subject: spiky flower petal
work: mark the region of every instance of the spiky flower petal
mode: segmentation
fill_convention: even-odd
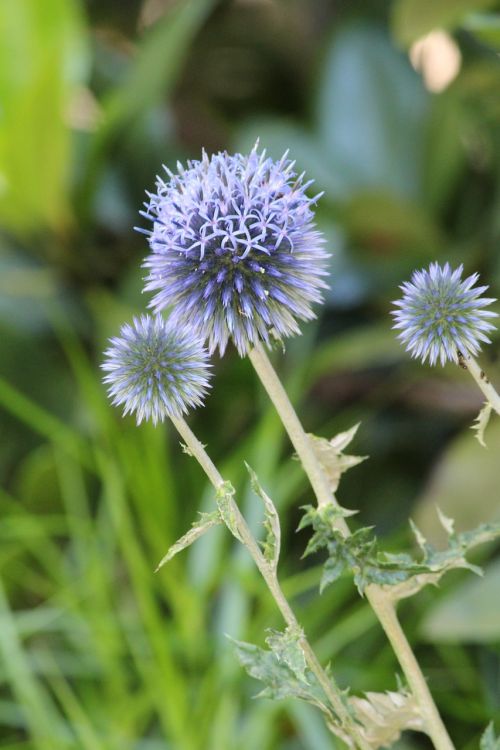
[[[313,319],[312,303],[321,302],[327,255],[322,246],[324,239],[315,227],[312,208],[317,198],[308,198],[305,193],[310,183],[304,183],[303,175],[297,176],[286,154],[277,162],[257,152],[257,145],[249,155],[218,153],[210,158],[204,153],[201,161],[189,161],[186,170],[178,164],[178,175],[166,170],[169,180],[157,179],[157,193],[151,195],[143,215],[154,223],[152,231],[147,231],[151,252],[144,264],[150,270],[145,289],[156,292],[151,304],[157,312],[171,306],[171,313],[176,321],[190,325],[207,339],[211,352],[218,348],[222,355],[230,337],[242,356],[259,341],[269,343],[271,334],[281,338],[300,332],[297,321]]]
[[[412,356],[435,365],[439,359],[442,366],[448,360],[458,363],[458,353],[477,355],[481,341],[490,343],[487,333],[496,328],[486,319],[496,317],[496,313],[483,309],[496,299],[480,297],[488,288],[487,286],[473,287],[479,277],[476,272],[462,281],[463,265],[452,271],[448,262],[442,267],[434,261],[428,269],[414,272],[410,282],[406,282],[400,287],[404,293],[402,298],[394,303],[399,309],[392,313],[396,321],[394,328],[402,330],[398,336]]]
[[[124,415],[135,412],[138,425],[144,420],[152,420],[154,424],[166,417],[179,417],[192,406],[200,405],[208,387],[209,371],[208,354],[199,338],[189,329],[179,327],[170,320],[165,321],[161,316],[142,315],[130,324],[122,325],[120,336],[110,339],[111,346],[105,352],[106,359],[101,368],[108,372],[103,381],[109,386],[108,391],[114,405],[124,406]]]

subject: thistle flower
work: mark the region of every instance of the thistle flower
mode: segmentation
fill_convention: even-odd
[[[442,267],[435,262],[430,265],[429,270],[414,271],[410,282],[406,282],[400,287],[404,293],[403,298],[394,303],[399,309],[392,313],[397,323],[392,327],[401,330],[399,337],[413,357],[421,358],[424,363],[428,357],[430,365],[436,365],[438,358],[443,366],[448,359],[457,363],[459,353],[476,355],[480,347],[480,341],[490,343],[486,333],[496,328],[485,319],[496,317],[496,313],[482,309],[496,300],[480,296],[488,289],[487,285],[473,288],[479,277],[477,272],[462,281],[463,265],[452,271],[448,262]]]
[[[153,230],[142,230],[148,235],[151,252],[144,264],[149,270],[145,290],[156,292],[151,305],[158,312],[171,305],[171,314],[176,322],[189,325],[208,340],[210,352],[218,348],[223,355],[229,338],[233,340],[241,356],[259,341],[269,343],[271,334],[281,338],[300,332],[297,321],[315,318],[310,304],[323,301],[320,290],[326,287],[324,280],[327,254],[322,247],[324,239],[315,227],[312,207],[319,196],[308,198],[305,193],[311,182],[304,183],[303,175],[297,176],[286,154],[277,162],[257,152],[257,144],[249,155],[218,153],[210,158],[204,153],[201,161],[189,161],[186,170],[178,163],[178,175],[165,168],[169,182],[157,177],[157,194],[151,194],[143,215],[153,222]]]
[[[104,382],[109,385],[108,392],[114,405],[124,405],[124,415],[135,411],[138,425],[145,419],[151,419],[155,425],[166,417],[180,417],[191,406],[200,405],[208,386],[209,372],[208,355],[199,337],[194,336],[192,330],[180,328],[159,316],[143,315],[139,318],[134,318],[132,325],[128,323],[122,326],[119,337],[110,339],[111,346],[105,352],[106,360],[101,367],[108,373],[104,378]]]

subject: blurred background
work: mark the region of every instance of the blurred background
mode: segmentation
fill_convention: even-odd
[[[321,750],[338,747],[313,709],[304,704],[251,700],[261,688],[238,667],[226,635],[263,644],[265,628],[282,626],[278,614],[251,562],[222,529],[217,528],[155,575],[154,568],[168,547],[213,500],[198,466],[182,452],[170,427],[138,427],[107,404],[99,369],[107,337],[148,304],[141,292],[146,239],[134,231],[142,201],[161,167],[219,149],[249,150],[257,138],[277,158],[287,149],[324,193],[317,216],[331,248],[331,287],[320,315],[275,361],[307,429],[328,437],[361,421],[352,451],[371,457],[344,477],[338,494],[344,506],[359,509],[359,524],[374,525],[391,552],[414,547],[406,519],[411,516],[434,543],[441,543],[435,503],[463,529],[499,517],[500,420],[491,420],[485,451],[469,430],[483,400],[471,378],[457,367],[431,368],[414,363],[396,342],[389,313],[401,282],[434,259],[477,271],[500,297],[500,18],[498,4],[487,0],[178,0],[3,0],[0,4],[0,745],[5,750]],[[247,485],[242,459],[248,460],[279,507],[284,529],[282,584],[322,661],[331,662],[338,682],[354,691],[395,689],[398,666],[372,614],[347,578],[317,596],[321,559],[300,560],[308,534],[295,534],[301,505],[311,500],[303,475],[247,361],[230,352],[215,364],[215,385],[205,408],[192,415],[191,424],[225,475],[237,485],[240,505],[258,530],[259,508]],[[483,580],[458,571],[401,605],[402,619],[456,745],[471,750],[491,717],[500,730],[500,560],[493,547],[480,549],[473,559],[486,567]],[[490,377],[500,385],[499,335],[480,358]],[[422,735],[407,735],[398,748],[429,748]]]

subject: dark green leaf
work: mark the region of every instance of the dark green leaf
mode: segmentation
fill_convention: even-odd
[[[438,551],[428,543],[416,526],[411,524],[422,553],[420,560],[404,553],[396,555],[381,551],[371,527],[362,528],[347,537],[334,526],[339,510],[307,507],[299,528],[312,526],[314,532],[304,554],[308,555],[325,548],[328,554],[320,586],[320,592],[346,572],[351,573],[361,596],[369,583],[389,587],[391,597],[396,600],[413,595],[427,584],[436,584],[445,572],[454,568],[465,568],[480,574],[480,569],[468,562],[465,556],[468,550],[482,543],[498,538],[500,534],[500,524],[484,524],[472,531],[455,534],[452,521],[438,511],[441,523],[448,536],[448,548]]]
[[[326,700],[321,688],[313,674],[309,670],[304,671],[305,680],[300,677],[282,660],[271,650],[262,649],[255,645],[248,643],[231,639],[235,646],[238,659],[250,676],[264,683],[265,687],[258,696],[277,700],[292,697],[298,698],[311,703],[330,715],[330,711],[326,707]]]
[[[302,631],[287,627],[284,632],[274,631],[266,638],[266,643],[274,654],[280,663],[286,664],[300,681],[308,684],[306,673],[306,661],[304,652],[301,643],[303,636]]]

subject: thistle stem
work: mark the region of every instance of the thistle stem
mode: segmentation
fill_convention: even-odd
[[[340,690],[332,677],[328,675],[321,666],[300,625],[281,588],[274,569],[265,558],[248,525],[240,511],[235,501],[231,498],[231,511],[235,520],[236,527],[243,544],[247,548],[263,578],[281,613],[286,624],[295,631],[303,634],[299,641],[309,668],[314,674],[347,734],[357,743],[357,747],[361,750],[371,750],[371,744],[362,737],[358,727],[345,704]],[[171,420],[184,441],[189,452],[199,463],[216,491],[220,489],[224,481],[218,470],[206,452],[203,444],[199,441],[183,418],[172,418]]]
[[[425,725],[425,729],[437,750],[455,750],[434,702],[423,674],[398,620],[394,603],[387,592],[380,587],[372,584],[366,588],[366,595],[390,642],[415,698],[418,702]],[[261,381],[276,409],[307,474],[317,498],[320,507],[330,503],[338,504],[322,468],[315,456],[310,442],[284,389],[262,345],[257,345],[248,355]],[[347,536],[351,534],[345,519],[339,519],[338,528]]]
[[[258,345],[249,352],[248,356],[277,411],[308,477],[317,498],[319,507],[323,507],[332,503],[337,504],[332,492],[327,478],[316,458],[309,438],[303,428],[284,388],[262,346]],[[344,519],[338,518],[338,528],[346,535],[350,534],[349,529]]]
[[[500,415],[500,396],[476,360],[469,354],[465,354],[459,353],[459,363],[461,367],[468,370],[485,396],[487,401],[495,412]]]

